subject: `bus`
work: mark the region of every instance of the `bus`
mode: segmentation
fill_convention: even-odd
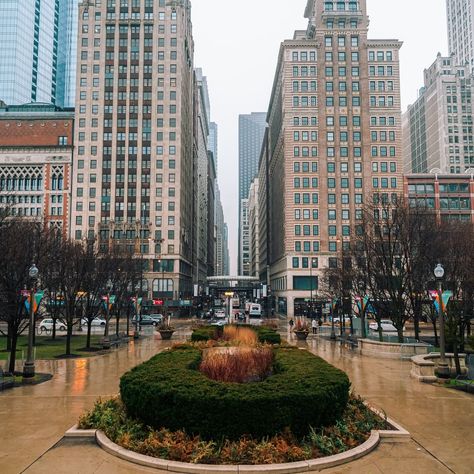
[[[248,312],[249,310],[249,317],[252,318],[261,318],[262,316],[262,309],[260,304],[255,303],[251,303],[250,302]]]

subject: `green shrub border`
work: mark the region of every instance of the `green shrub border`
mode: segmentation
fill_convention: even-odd
[[[218,339],[222,334],[223,330],[223,326],[204,326],[194,330],[191,336],[191,342],[198,342]],[[256,332],[260,343],[277,344],[281,344],[281,339],[280,334],[273,329],[263,326],[242,325],[238,325],[238,327],[244,327],[252,329]]]
[[[179,346],[171,350],[161,353],[127,373],[121,378],[120,387],[121,397],[130,415],[157,429],[167,428],[173,431],[183,430],[190,434],[197,434],[206,439],[237,439],[245,434],[255,437],[271,436],[288,428],[297,436],[304,436],[313,428],[332,425],[341,417],[348,402],[350,383],[346,374],[309,352],[289,347],[273,349],[275,353],[274,374],[262,382],[243,384],[217,382],[209,379],[197,370],[202,356],[200,349],[189,346]]]

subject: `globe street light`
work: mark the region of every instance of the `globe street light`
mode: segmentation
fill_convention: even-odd
[[[29,313],[29,323],[28,344],[27,357],[23,369],[23,379],[30,380],[34,378],[35,374],[35,364],[33,354],[33,342],[35,327],[35,316],[34,308],[35,288],[37,279],[39,275],[39,271],[34,262],[29,269],[29,277],[31,280],[30,300]]]
[[[448,378],[450,374],[450,370],[446,361],[445,348],[445,322],[443,302],[443,294],[442,281],[445,275],[445,271],[442,265],[438,264],[434,270],[434,274],[437,280],[438,286],[439,317],[440,331],[440,357],[438,365],[436,369],[437,375],[443,378]]]

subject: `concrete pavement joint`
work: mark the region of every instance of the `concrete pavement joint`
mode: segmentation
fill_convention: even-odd
[[[35,459],[24,469],[21,472],[20,470],[20,474],[22,474],[24,473],[38,461],[49,452],[51,451],[58,446],[61,441],[62,441],[63,437],[62,437],[57,441],[45,451],[42,453]]]
[[[444,462],[435,455],[428,449],[419,442],[416,438],[412,437],[412,440],[426,452],[434,459],[442,465],[447,469],[454,474],[457,472],[452,469]]]

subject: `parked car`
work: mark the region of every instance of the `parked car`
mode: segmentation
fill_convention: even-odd
[[[350,325],[350,317],[346,315],[344,317],[344,322],[346,326]],[[340,324],[341,322],[341,318],[339,317],[334,317],[334,324]]]
[[[161,325],[163,321],[163,315],[161,314],[150,314],[149,316],[156,324],[157,325]]]
[[[210,324],[213,326],[222,326],[227,325],[227,320],[225,319],[214,319],[210,321]]]
[[[387,319],[383,319],[380,323],[383,332],[397,332],[397,330],[394,325],[392,321]],[[374,331],[378,331],[378,324],[376,321],[369,324],[369,326],[370,330]]]
[[[226,318],[226,314],[224,310],[217,310],[215,313],[215,318],[219,319]]]
[[[140,319],[139,317],[139,324],[143,326],[152,326],[150,325],[156,326],[157,324],[150,316],[146,315],[142,315]],[[135,315],[132,319],[132,323],[136,324],[137,318]]]
[[[103,319],[98,317],[95,317],[91,322],[91,327],[105,327],[106,323],[107,322]],[[88,322],[87,318],[83,318],[81,321],[81,326],[83,326],[87,327],[88,323]]]
[[[43,319],[40,324],[39,329],[40,333],[47,332],[51,332],[53,329],[53,319]],[[56,320],[56,330],[59,331],[66,331],[66,327],[65,323],[61,320],[57,319],[59,320]]]

